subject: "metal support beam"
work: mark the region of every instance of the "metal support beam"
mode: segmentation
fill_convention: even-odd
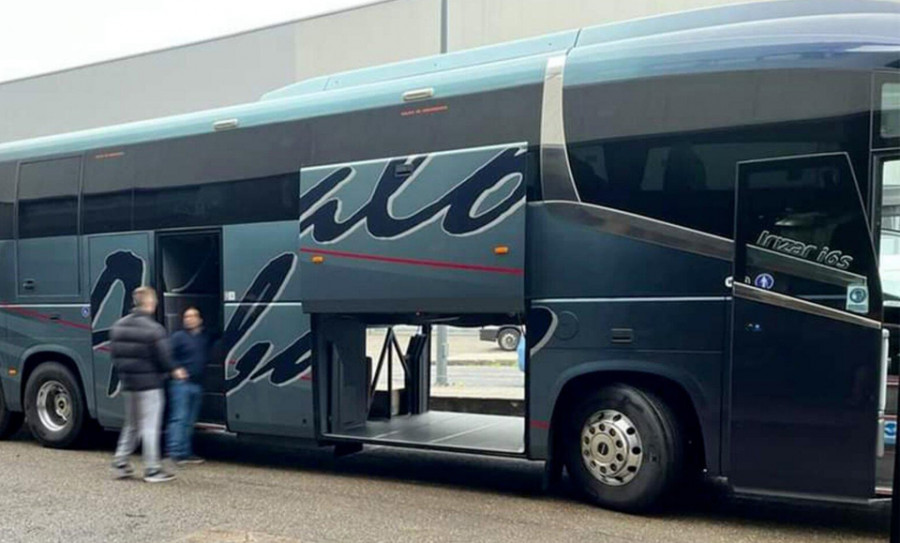
[[[449,0],[442,0],[441,9],[441,53],[447,53],[449,49]]]
[[[436,373],[436,386],[448,386],[447,367],[449,350],[447,325],[436,325],[437,337],[437,350]]]

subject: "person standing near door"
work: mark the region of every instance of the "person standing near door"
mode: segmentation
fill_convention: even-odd
[[[170,406],[166,432],[166,441],[167,455],[178,465],[203,463],[203,459],[194,455],[192,445],[194,428],[199,416],[203,395],[203,381],[205,369],[209,360],[210,340],[203,327],[203,319],[198,309],[190,306],[182,313],[182,329],[174,334],[171,339],[173,358],[176,365],[185,368],[189,378],[182,380],[171,380],[168,386]]]
[[[154,318],[158,302],[156,293],[151,287],[139,287],[133,291],[134,308],[132,312],[115,323],[110,332],[110,345],[112,361],[121,381],[125,406],[125,422],[120,434],[112,468],[117,479],[131,477],[135,471],[127,459],[141,442],[145,482],[154,483],[170,481],[175,476],[163,470],[160,463],[159,444],[165,397],[163,387],[169,375],[178,380],[187,379],[187,374],[184,369],[172,363],[169,353],[166,331]]]

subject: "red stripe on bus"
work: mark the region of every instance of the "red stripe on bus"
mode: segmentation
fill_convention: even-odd
[[[92,329],[90,325],[59,319],[51,319],[50,316],[42,313],[21,307],[3,303],[0,303],[0,307],[27,317],[31,317],[74,328],[82,330],[90,330]]]
[[[530,425],[534,428],[544,430],[548,430],[550,427],[550,423],[546,421],[535,420],[531,420]]]
[[[475,265],[441,261],[402,258],[328,250],[316,250],[303,248],[299,251],[303,253],[326,255],[344,258],[401,264],[432,267],[436,268],[453,269],[468,271],[476,271],[505,274],[514,275],[523,275],[523,269]]]

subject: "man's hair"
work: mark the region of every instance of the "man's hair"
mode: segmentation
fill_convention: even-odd
[[[153,300],[157,300],[157,295],[154,289],[150,287],[146,286],[142,286],[135,289],[132,294],[133,298],[134,305],[138,307],[142,306],[146,301]]]
[[[193,306],[189,306],[183,310],[181,315],[183,319],[189,311],[196,311],[198,316],[202,318],[202,314],[201,312],[197,307]]]

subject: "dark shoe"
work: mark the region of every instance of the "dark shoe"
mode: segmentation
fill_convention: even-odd
[[[194,455],[184,458],[176,459],[176,464],[181,465],[197,465],[202,464],[206,461],[202,458]]]
[[[113,468],[113,475],[115,479],[123,479],[132,477],[134,474],[134,469],[132,465],[128,463],[121,464],[114,464],[112,470]]]
[[[145,473],[143,480],[148,483],[158,483],[167,482],[171,481],[175,479],[175,475],[164,471],[160,469],[156,469]]]

